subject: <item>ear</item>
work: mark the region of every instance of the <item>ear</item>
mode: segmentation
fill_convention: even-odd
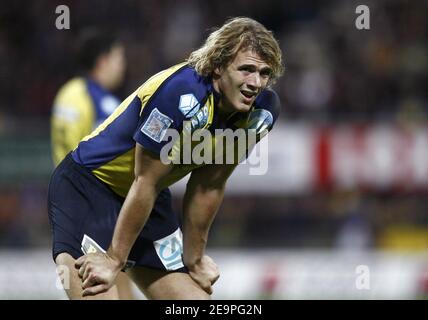
[[[218,78],[222,75],[223,71],[223,68],[221,67],[217,67],[213,70],[213,74],[214,78]]]

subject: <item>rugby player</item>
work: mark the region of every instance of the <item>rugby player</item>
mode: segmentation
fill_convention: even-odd
[[[283,71],[281,50],[272,33],[259,23],[250,18],[238,17],[229,20],[219,29],[211,33],[203,45],[190,54],[186,62],[173,66],[154,75],[133,92],[102,125],[82,140],[74,151],[67,155],[52,175],[49,188],[48,207],[53,233],[53,257],[57,265],[66,265],[70,270],[70,287],[66,292],[71,299],[91,298],[100,299],[114,299],[119,297],[112,284],[121,271],[125,271],[149,299],[208,299],[212,293],[212,286],[219,276],[217,265],[205,253],[210,226],[223,199],[226,181],[238,164],[188,163],[166,163],[161,157],[162,149],[171,143],[164,138],[169,130],[174,130],[180,134],[169,153],[172,160],[183,152],[181,136],[200,129],[213,132],[217,129],[250,129],[261,135],[272,128],[278,116],[280,107],[278,96],[270,87]],[[182,228],[171,204],[171,194],[168,187],[190,174],[183,201]],[[213,134],[212,145],[219,143]]]

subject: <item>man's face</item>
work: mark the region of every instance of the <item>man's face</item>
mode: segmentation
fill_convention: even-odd
[[[123,81],[126,69],[126,62],[124,48],[122,45],[114,45],[108,53],[103,56],[103,67],[106,73],[108,71],[108,84],[105,84],[109,87],[106,89],[114,89],[121,85],[122,81]]]
[[[249,111],[257,96],[267,85],[270,78],[271,69],[267,63],[261,59],[259,55],[251,49],[239,51],[233,61],[225,68],[216,69],[213,83],[215,89],[221,94],[221,98],[219,106],[224,112],[245,112]]]

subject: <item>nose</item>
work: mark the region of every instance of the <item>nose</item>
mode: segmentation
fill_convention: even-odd
[[[250,90],[257,91],[261,88],[262,85],[261,80],[260,74],[258,72],[254,72],[248,79],[247,85]]]

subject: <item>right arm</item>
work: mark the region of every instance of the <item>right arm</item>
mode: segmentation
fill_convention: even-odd
[[[146,222],[154,205],[157,195],[161,191],[159,187],[163,178],[171,171],[171,165],[166,165],[161,162],[158,157],[147,151],[137,144],[135,159],[135,177],[119,215],[116,225],[111,244],[107,252],[110,256],[115,257],[123,266],[126,262],[131,248]]]
[[[174,129],[180,134],[183,122],[186,118],[186,108],[190,107],[181,99],[190,92],[196,100],[201,101],[206,93],[205,87],[201,87],[192,74],[173,74],[183,66],[178,65],[154,76],[140,88],[130,103],[135,104],[132,108],[140,108],[139,122],[133,136],[137,143],[135,159],[135,178],[120,212],[111,243],[107,253],[103,255],[89,255],[79,258],[76,263],[76,267],[80,267],[79,273],[83,280],[83,285],[86,289],[83,294],[95,294],[108,290],[117,274],[126,262],[127,258],[132,247],[149,216],[160,188],[160,186],[165,186],[164,179],[171,170],[172,166],[163,164],[155,154],[161,154],[161,150],[168,142],[162,139],[167,129]],[[88,261],[97,257],[101,260],[92,265],[97,267],[98,273],[90,272],[92,268],[87,268]],[[92,274],[92,278],[88,278],[88,274]],[[157,86],[162,82],[163,86]]]

